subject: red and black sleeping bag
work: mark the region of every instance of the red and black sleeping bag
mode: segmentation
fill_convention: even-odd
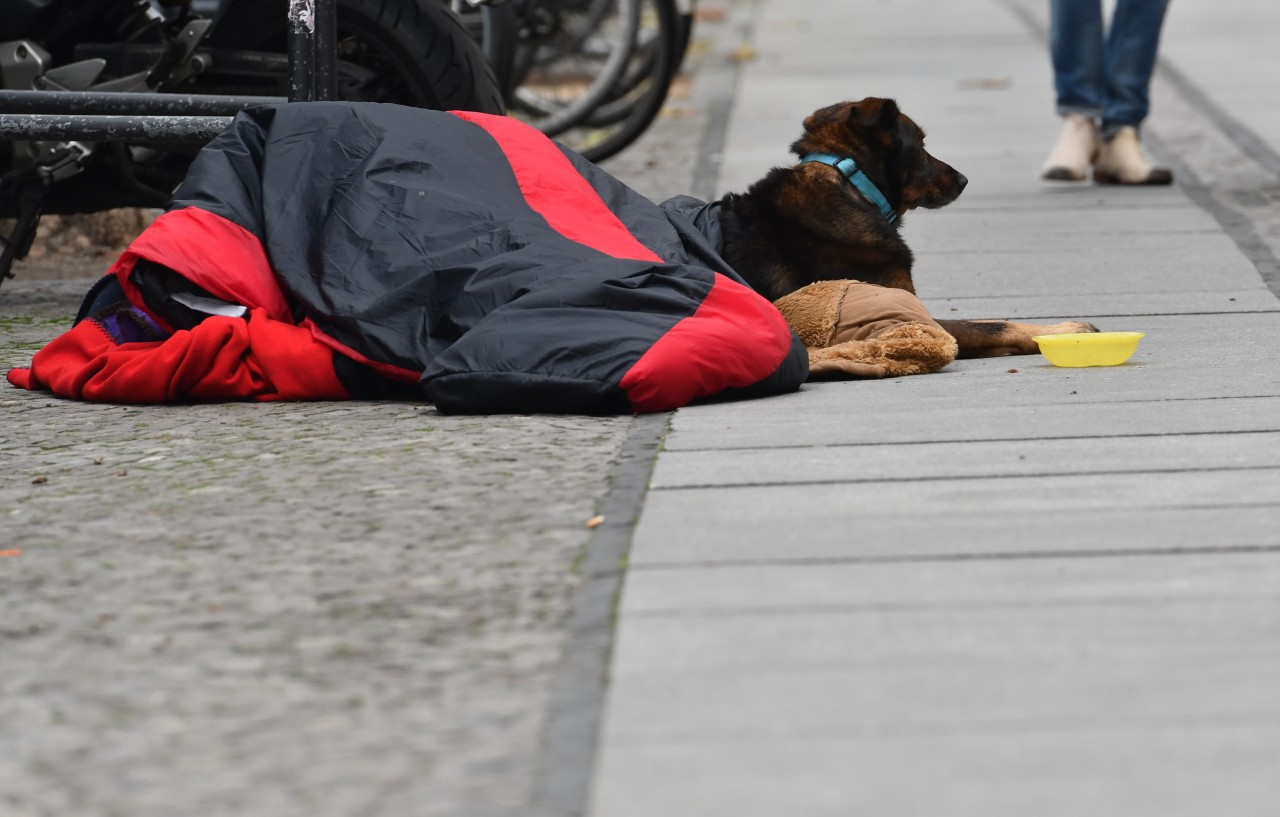
[[[424,396],[445,412],[658,412],[714,395],[759,395],[795,389],[807,376],[807,354],[776,309],[735,275],[720,257],[714,220],[687,198],[657,206],[585,160],[515,120],[487,115],[360,103],[298,103],[247,110],[199,154],[169,208],[130,246],[87,300],[77,325],[36,354],[31,368],[10,371],[10,382],[75,398],[123,402]]]

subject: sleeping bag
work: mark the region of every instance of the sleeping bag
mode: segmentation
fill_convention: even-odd
[[[71,398],[134,403],[232,399],[293,400],[386,397],[427,399],[448,413],[538,412],[600,413],[665,411],[711,395],[750,396],[796,389],[808,374],[807,353],[774,306],[747,286],[721,258],[714,214],[687,196],[655,205],[592,164],[514,119],[467,112],[441,112],[386,104],[319,102],[246,109],[199,154],[167,210],[135,240],[87,297],[74,326],[35,355],[30,368],[10,371],[10,383]]]

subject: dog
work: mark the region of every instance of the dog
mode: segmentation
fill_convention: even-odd
[[[902,214],[916,208],[937,209],[955,201],[968,183],[963,174],[925,151],[923,130],[890,99],[869,98],[856,102],[844,102],[822,108],[803,120],[804,133],[790,148],[802,161],[797,165],[774,169],[743,193],[725,195],[719,212],[726,260],[757,292],[774,301],[818,281],[849,279],[915,293],[912,275],[913,255],[898,230]],[[1002,320],[936,320],[956,340],[960,358],[1038,353],[1033,336],[1098,331],[1092,324],[1073,321],[1041,326]]]

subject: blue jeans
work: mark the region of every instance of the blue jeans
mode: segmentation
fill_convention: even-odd
[[[1160,32],[1169,0],[1117,0],[1111,22],[1105,34],[1101,0],[1051,0],[1050,46],[1059,114],[1077,113],[1100,120],[1103,138],[1110,138],[1123,126],[1138,127],[1149,113],[1149,87],[1156,60]]]

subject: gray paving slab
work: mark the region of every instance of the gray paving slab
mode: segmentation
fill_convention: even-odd
[[[1039,660],[1030,648],[1005,657],[935,655],[928,659],[899,653],[882,667],[829,668],[802,664],[783,669],[766,659],[748,668],[722,672],[644,673],[641,677],[613,676],[621,698],[631,705],[615,709],[607,739],[651,741],[710,736],[764,739],[798,734],[857,735],[885,727],[896,732],[928,731],[962,734],[1022,726],[1104,727],[1115,720],[1144,723],[1178,720],[1236,723],[1280,718],[1272,692],[1256,684],[1251,673],[1275,674],[1280,660],[1273,647],[1230,652],[1198,647],[1181,653],[1169,648],[1102,657],[1095,652],[1091,631],[1110,620],[1093,614],[1076,614],[1076,631],[1062,635],[1064,652],[1087,652],[1054,661]],[[1228,632],[1256,608],[1233,611],[1217,623]],[[963,613],[951,627],[956,638],[981,638],[983,634],[967,631]],[[1147,685],[1147,679],[1157,672],[1173,680],[1163,685]],[[760,713],[744,724],[743,712]],[[736,636],[750,638],[744,627]]]
[[[868,482],[1008,476],[1184,471],[1189,470],[1221,470],[1236,467],[1280,467],[1280,419],[1276,431],[1232,433],[1186,434],[1149,433],[1141,436],[1098,437],[1091,435],[1062,439],[1008,439],[996,441],[965,441],[909,445],[879,444],[688,451],[672,451],[657,465],[650,483],[654,490],[717,486]]]
[[[892,58],[891,50],[869,56],[862,65],[845,66],[840,58],[819,58],[798,66],[787,63],[773,63],[763,55],[758,64],[764,75],[753,78],[753,85],[745,91],[750,96],[765,99],[782,97],[784,83],[805,85],[801,98],[807,103],[825,96],[828,104],[835,101],[873,96],[895,99],[907,114],[921,123],[927,133],[937,133],[947,111],[957,120],[965,118],[974,111],[960,105],[967,101],[964,83],[989,81],[1007,74],[1011,68],[1021,68],[1025,63],[1021,57],[1012,61],[976,50],[940,47],[909,62],[893,64],[884,61]],[[942,98],[936,93],[940,85],[957,96]]]
[[[802,393],[778,399],[770,410],[748,415],[735,412],[699,414],[691,411],[676,419],[666,449],[785,448],[884,443],[932,443],[949,441],[1012,440],[1121,436],[1274,431],[1280,421],[1280,396],[1249,397],[1248,385],[1233,394],[1203,399],[1142,400],[1137,398],[1096,404],[1097,411],[1085,411],[1069,401],[1081,396],[1079,384],[1069,384],[1075,395],[1064,389],[1058,402],[1048,403],[1043,395],[1014,394],[1005,405],[975,406],[953,396],[955,390],[980,391],[984,384],[969,382],[938,384],[945,391],[931,393],[931,400],[903,404],[892,380],[860,384],[876,402],[861,403],[844,384],[831,384],[827,389],[809,388]],[[871,422],[859,417],[861,411],[883,411],[893,423]],[[1103,398],[1114,398],[1114,389],[1103,389]]]
[[[644,668],[633,677],[620,668],[612,680],[626,704],[615,708],[606,739],[645,741],[734,736],[761,739],[799,734],[856,735],[869,731],[970,733],[1020,725],[1102,727],[1113,721],[1159,722],[1174,719],[1228,722],[1280,718],[1273,693],[1255,683],[1253,673],[1273,674],[1280,669],[1273,627],[1270,644],[1254,644],[1235,651],[1198,643],[1183,651],[1155,637],[1147,649],[1124,651],[1099,646],[1093,631],[1112,623],[1094,607],[1087,613],[1076,612],[1071,630],[1054,632],[1060,640],[1052,646],[1017,645],[1003,656],[981,642],[989,640],[1001,645],[1000,623],[988,632],[973,627],[964,612],[952,612],[953,622],[941,626],[966,648],[955,654],[939,648],[927,656],[912,651],[911,639],[896,626],[898,651],[886,650],[882,665],[823,665],[803,661],[785,665],[760,653],[754,663],[725,670],[653,672]],[[1219,632],[1229,633],[1263,608],[1246,604],[1208,610],[1202,604],[1193,607],[1203,615],[1213,615]],[[874,655],[887,633],[881,631],[847,647]],[[746,626],[722,634],[740,640],[753,640]],[[1146,685],[1147,679],[1157,672],[1172,680],[1162,685]],[[744,723],[743,712],[759,713]],[[1152,626],[1146,635],[1156,636],[1160,627]],[[1026,616],[1032,624],[1040,618],[1033,612]],[[1007,609],[1000,619],[1014,618]]]
[[[1119,722],[1092,731],[1047,725],[1040,730],[994,727],[984,735],[929,735],[869,734],[853,737],[799,735],[755,741],[734,737],[698,742],[664,742],[652,744],[610,744],[603,754],[600,775],[612,784],[597,790],[591,813],[619,817],[678,814],[706,817],[775,817],[779,814],[803,814],[807,817],[846,817],[852,811],[922,817],[940,814],[992,817],[1077,817],[1082,814],[1157,815],[1164,817],[1202,817],[1206,814],[1230,814],[1234,817],[1270,817],[1274,809],[1274,720],[1254,718],[1244,722],[1208,723],[1176,719],[1157,723]]]
[[[995,213],[978,210],[939,211],[912,215],[910,240],[932,244],[935,235],[952,245],[964,235],[977,245],[968,248],[984,249],[992,243],[999,249],[1002,239],[1016,239],[1028,248],[1043,246],[1039,243],[1052,235],[1071,237],[1077,243],[1087,240],[1107,241],[1122,235],[1139,233],[1169,236],[1199,231],[1217,233],[1221,228],[1211,215],[1189,203],[1170,198],[1168,207],[1153,208],[1135,204],[1125,207],[1101,207],[1071,211],[1069,218],[1056,211],[1033,210]],[[1050,250],[1057,247],[1042,247]]]
[[[801,671],[889,672],[896,663],[913,670],[959,663],[1003,663],[1014,669],[1068,669],[1075,661],[1091,666],[1195,657],[1208,662],[1270,661],[1280,657],[1280,634],[1272,603],[1263,595],[1234,598],[1194,598],[1181,590],[1168,598],[1137,605],[1124,598],[1097,605],[1090,621],[1082,627],[1078,603],[1049,601],[1019,604],[1017,616],[1009,616],[1005,605],[846,605],[824,609],[817,615],[780,615],[768,610],[696,615],[648,614],[634,619],[644,638],[621,639],[616,646],[613,675],[643,682],[646,677],[688,675],[707,677],[736,674],[744,685],[758,674],[791,676]],[[876,718],[872,711],[854,717]],[[743,731],[757,725],[738,724]]]
[[[1211,507],[1197,504],[1194,494],[1178,494],[1186,504],[1181,507],[1118,503],[1109,507],[1047,507],[1038,503],[1008,502],[993,513],[982,498],[975,496],[976,505],[947,504],[937,513],[925,513],[926,505],[870,507],[855,500],[855,492],[796,490],[729,491],[718,489],[651,492],[629,563],[632,567],[799,562],[869,562],[949,557],[958,543],[979,553],[1010,558],[1047,553],[1082,552],[1119,553],[1217,548],[1244,549],[1274,546],[1280,525],[1280,508],[1274,503],[1251,504],[1227,502]],[[990,487],[1025,495],[1061,489],[1061,483],[1010,479]],[[878,500],[889,504],[903,494],[879,495]],[[720,506],[731,509],[732,518],[721,517]],[[676,519],[695,520],[680,525]]]
[[[1044,256],[1061,253],[1070,258],[1075,252],[1088,256],[1103,256],[1126,250],[1142,251],[1155,266],[1166,262],[1171,249],[1170,238],[1186,239],[1189,253],[1202,249],[1205,259],[1230,262],[1239,252],[1238,248],[1224,244],[1221,229],[1202,224],[1195,229],[1161,228],[1144,229],[1134,225],[1129,217],[1140,208],[1114,208],[1092,207],[1078,211],[1103,228],[1091,231],[1075,230],[1069,225],[1044,221],[1038,230],[1029,223],[1035,215],[1049,215],[1061,221],[1065,219],[1060,211],[1029,210],[1025,213],[1012,213],[1003,209],[970,209],[960,218],[948,211],[915,213],[904,219],[903,234],[916,253],[990,254],[997,256],[1009,253],[1034,253]],[[1162,210],[1141,209],[1157,218],[1161,212],[1189,213],[1191,207],[1180,205]],[[1064,220],[1074,220],[1074,213]]]
[[[1013,251],[986,255],[979,252],[936,252],[920,257],[914,272],[919,297],[930,298],[963,295],[992,297],[999,294],[1014,297],[1073,294],[1094,297],[1094,308],[1086,310],[1095,314],[1105,309],[1112,295],[1142,291],[1153,293],[1223,291],[1263,287],[1255,268],[1237,253],[1221,254],[1218,236],[1205,236],[1203,244],[1194,238],[1179,238],[1179,243],[1186,242],[1186,251],[1181,253],[1171,246],[1152,250],[1113,246],[1110,255],[1063,246],[1052,254]]]
[[[1113,319],[1138,316],[1210,314],[1226,314],[1242,312],[1272,312],[1280,310],[1280,300],[1260,282],[1252,289],[1185,290],[1180,292],[1131,290],[1107,293],[1107,298],[1099,298],[1096,292],[1055,294],[1045,293],[1012,296],[1002,292],[986,297],[969,293],[952,296],[931,294],[946,287],[930,280],[919,293],[932,314],[941,318],[988,318],[995,317],[1049,323],[1068,318],[1095,321],[1105,332],[1133,322]]]
[[[1040,558],[934,559],[901,562],[812,564],[783,562],[759,565],[731,565],[638,571],[628,579],[621,603],[622,614],[641,617],[753,612],[820,616],[829,609],[932,609],[1003,608],[1014,613],[1022,607],[1075,605],[1085,617],[1097,605],[1162,603],[1172,598],[1194,602],[1274,599],[1274,589],[1280,577],[1280,542],[1274,542],[1269,550],[1216,553],[1212,551],[1149,555],[1119,553],[1102,558],[1073,558],[1067,553]],[[952,553],[974,553],[975,543],[952,542]],[[1123,496],[1111,502],[1082,502],[1077,507],[1082,513],[1097,504],[1116,506]],[[1265,501],[1272,501],[1280,487],[1271,488]],[[1000,512],[1002,503],[992,500],[992,513]]]

